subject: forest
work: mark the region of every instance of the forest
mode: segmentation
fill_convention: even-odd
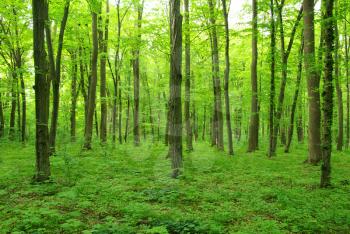
[[[118,234],[141,233],[149,234],[226,233],[350,233],[350,88],[349,84],[350,22],[350,0],[0,0],[0,233],[79,233]]]

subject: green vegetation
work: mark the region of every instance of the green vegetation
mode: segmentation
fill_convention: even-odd
[[[280,156],[269,160],[264,150],[253,154],[245,153],[246,146],[237,148],[237,157],[229,157],[224,153],[208,147],[206,143],[195,144],[196,151],[184,154],[184,174],[179,178],[174,180],[169,177],[169,161],[165,159],[167,148],[162,145],[143,144],[139,149],[127,144],[116,148],[103,148],[96,146],[94,151],[82,152],[80,142],[74,145],[63,146],[57,151],[57,156],[51,157],[52,167],[51,181],[43,184],[31,184],[30,178],[34,173],[34,148],[14,143],[1,142],[2,156],[0,182],[0,217],[1,233],[189,233],[287,233],[293,232],[316,233],[347,233],[350,229],[350,201],[348,196],[350,188],[350,163],[349,152],[336,153],[333,158],[334,169],[332,176],[334,187],[329,189],[319,189],[320,172],[318,167],[303,163],[308,154],[303,145],[293,148],[293,153],[287,155],[279,151]]]

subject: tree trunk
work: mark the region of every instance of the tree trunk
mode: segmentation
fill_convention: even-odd
[[[4,136],[4,128],[5,122],[3,108],[2,96],[0,92],[0,138]]]
[[[274,1],[270,0],[271,24],[270,26],[271,28],[271,34],[270,39],[271,37],[270,48],[271,52],[270,77],[270,91],[269,112],[269,145],[268,156],[271,157],[275,155],[274,147],[273,145],[275,141],[274,129],[275,103],[275,66],[276,44],[275,24],[274,15]]]
[[[15,70],[11,73],[14,75],[12,75],[11,94],[11,106],[10,119],[9,140],[13,141],[14,139],[15,141],[15,125],[16,115],[17,99],[17,95],[15,90],[17,82],[17,75],[16,68],[13,69]]]
[[[177,178],[181,172],[182,164],[182,109],[181,90],[182,76],[181,72],[182,60],[182,16],[180,13],[180,0],[169,0],[170,8],[170,86],[169,109],[169,155],[171,159],[172,175],[173,178]]]
[[[224,150],[223,129],[223,114],[222,109],[221,90],[221,86],[219,66],[219,53],[218,46],[217,29],[214,8],[215,8],[212,0],[208,0],[209,8],[209,14],[210,16],[209,20],[211,25],[212,47],[212,65],[214,92],[214,99],[215,129],[216,145],[219,150]]]
[[[334,21],[333,16],[334,0],[323,0],[321,3],[325,5],[323,15],[323,20],[325,32],[325,49],[324,84],[324,89],[322,95],[324,99],[323,104],[323,119],[324,123],[323,130],[322,153],[322,162],[321,179],[320,186],[323,188],[330,186],[331,180],[330,176],[331,172],[331,164],[332,142],[332,133],[333,111],[333,68],[334,62],[333,58],[334,46]]]
[[[251,107],[251,111],[249,129],[248,148],[248,152],[255,152],[258,148],[259,127],[259,123],[258,100],[258,92],[257,69],[258,52],[257,45],[258,35],[257,12],[257,0],[252,0],[252,7],[253,11],[252,18],[252,52],[251,75],[251,82],[252,92]]]
[[[121,78],[119,74],[118,75],[118,79],[119,87],[118,94],[119,106],[118,111],[119,109],[118,124],[118,135],[119,143],[121,144],[123,143],[122,132],[122,95],[121,82]]]
[[[338,127],[337,146],[337,150],[342,152],[344,139],[343,138],[344,130],[343,121],[344,117],[343,108],[343,97],[341,84],[340,77],[340,70],[339,66],[340,60],[339,49],[339,36],[338,23],[336,23],[335,28],[335,71],[336,91],[337,95],[338,113]],[[338,0],[336,3],[336,14],[338,18]]]
[[[229,46],[230,41],[229,38],[229,31],[228,14],[226,4],[226,0],[222,0],[223,13],[225,24],[225,65],[226,63],[225,72],[225,82],[224,86],[225,96],[226,118],[226,123],[228,138],[228,151],[229,155],[233,155],[233,146],[232,137],[231,116],[230,112],[229,91],[229,85],[230,67]]]
[[[78,93],[77,88],[77,74],[78,70],[76,56],[75,52],[74,52],[71,54],[72,58],[72,72],[71,91],[71,101],[70,120],[70,129],[71,141],[74,142],[75,142],[76,138],[76,110]]]
[[[302,77],[302,64],[303,56],[302,58],[304,46],[303,37],[299,52],[299,56],[298,71],[296,85],[296,89],[294,94],[292,107],[291,111],[290,122],[289,126],[288,131],[287,143],[285,149],[285,153],[288,153],[291,143],[293,137],[295,118],[295,114],[298,101],[299,94],[300,90],[300,85]]]
[[[63,17],[61,21],[59,37],[58,42],[58,47],[56,56],[56,60],[55,69],[54,73],[55,71],[54,77],[52,77],[53,100],[52,106],[53,105],[51,116],[50,134],[49,139],[50,148],[50,152],[53,153],[55,152],[56,137],[59,107],[60,91],[60,87],[61,65],[61,61],[63,46],[63,42],[65,30],[69,12],[70,1],[67,1],[65,6],[64,9],[64,13]]]
[[[284,28],[282,15],[283,15],[284,0],[278,6],[278,18],[280,33],[281,50],[282,66],[282,76],[279,95],[278,99],[277,108],[275,113],[274,126],[274,134],[272,147],[272,152],[274,153],[276,152],[278,132],[280,128],[280,123],[283,112],[283,105],[285,97],[285,90],[287,81],[287,77],[288,73],[287,74],[288,61],[289,57],[294,41],[295,34],[302,16],[303,11],[303,7],[301,7],[298,13],[297,18],[294,24],[287,49],[285,49],[285,43]]]
[[[91,79],[89,87],[88,104],[87,122],[85,128],[85,137],[84,148],[88,150],[91,149],[92,134],[93,128],[93,122],[95,110],[96,91],[97,79],[97,67],[98,51],[97,18],[97,13],[92,8],[92,33],[93,43],[91,61],[92,61],[91,66]]]
[[[139,91],[140,85],[140,59],[139,61],[140,54],[141,32],[143,9],[143,0],[142,1],[142,3],[138,2],[137,3],[137,7],[138,15],[136,27],[137,35],[136,49],[133,52],[133,64],[134,86],[134,127],[133,131],[134,135],[134,145],[139,147],[140,143],[140,139],[139,118],[139,95],[140,89]]]
[[[26,139],[26,118],[27,113],[26,108],[26,99],[25,84],[23,74],[23,72],[21,72],[20,75],[20,84],[21,88],[22,106],[22,112],[21,134],[21,139],[22,143],[25,143]],[[20,62],[21,66],[22,68],[22,62]]]
[[[345,22],[344,25],[344,34],[345,54],[345,59],[346,79],[346,141],[345,146],[347,150],[349,148],[350,140],[350,94],[349,71],[349,44],[347,30],[347,22]]]
[[[108,55],[108,37],[109,15],[109,0],[106,0],[106,16],[105,25],[104,36],[101,28],[100,37],[100,50],[102,54],[100,57],[100,92],[101,106],[100,135],[100,139],[102,144],[106,143],[107,139],[107,102],[106,81],[106,59]]]
[[[190,35],[189,4],[189,0],[184,0],[185,14],[185,94],[184,113],[186,129],[186,145],[187,151],[192,151],[193,149],[193,138],[191,122],[190,115],[190,108],[191,80],[191,60],[190,39]]]
[[[42,182],[48,180],[50,176],[49,146],[48,122],[49,110],[49,87],[50,83],[47,74],[48,72],[45,47],[45,26],[48,15],[48,8],[47,1],[39,0],[32,0],[33,24],[33,47],[35,74],[35,83],[34,87],[35,93],[36,126],[36,171],[33,179],[38,182]]]
[[[320,84],[320,77],[319,77],[315,62],[315,43],[314,20],[314,0],[303,0],[304,16],[304,64],[306,73],[308,89],[309,111],[309,125],[308,123],[309,131],[308,137],[309,151],[309,155],[308,162],[312,164],[316,164],[320,161],[321,157],[320,122],[321,117],[320,104],[320,96],[319,92]]]

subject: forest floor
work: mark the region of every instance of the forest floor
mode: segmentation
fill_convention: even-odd
[[[138,148],[128,145],[118,146],[116,150],[109,147],[103,148],[95,144],[95,149],[90,152],[81,152],[79,143],[62,147],[58,151],[57,156],[51,157],[52,167],[52,182],[43,184],[31,184],[31,177],[34,171],[35,160],[34,147],[0,141],[0,233],[237,233],[288,233],[292,232],[315,233],[350,233],[350,152],[335,153],[332,160],[333,166],[332,179],[334,188],[326,189],[319,189],[320,167],[303,164],[307,154],[306,146],[298,146],[289,154],[279,153],[277,157],[270,160],[266,158],[266,152],[262,151],[252,154],[245,153],[243,146],[233,158],[202,143],[195,144],[195,151],[184,155],[184,172],[180,179],[170,179],[170,162],[164,159],[168,149],[162,145],[145,144]]]

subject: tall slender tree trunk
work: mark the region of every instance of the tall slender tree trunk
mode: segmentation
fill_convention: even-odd
[[[308,123],[309,131],[308,138],[309,150],[309,154],[308,163],[315,164],[319,162],[321,158],[320,121],[321,117],[320,104],[320,95],[319,91],[320,85],[320,77],[319,77],[315,62],[315,43],[314,20],[314,0],[303,0],[304,16],[304,64],[306,73],[308,89],[309,111],[309,125]]]
[[[252,18],[252,52],[251,75],[251,85],[252,89],[251,108],[250,122],[249,127],[248,148],[248,152],[255,152],[258,148],[259,127],[259,123],[258,100],[258,90],[257,71],[258,51],[257,47],[258,35],[257,12],[257,0],[252,0],[252,7],[253,11]]]
[[[222,0],[223,13],[225,24],[225,65],[226,63],[225,72],[225,82],[224,86],[225,96],[226,118],[226,123],[228,139],[228,151],[229,155],[233,155],[233,146],[232,137],[231,116],[230,112],[229,91],[229,82],[230,70],[229,43],[230,43],[229,36],[228,11],[227,13],[227,11],[226,0]]]
[[[192,151],[193,149],[193,138],[191,122],[190,113],[190,109],[191,81],[191,60],[190,39],[190,31],[189,0],[184,0],[185,14],[185,104],[184,109],[185,113],[184,113],[186,129],[186,143],[187,151]]]
[[[344,36],[345,54],[345,58],[346,78],[346,141],[345,146],[347,150],[349,148],[350,140],[350,90],[349,75],[350,77],[349,70],[349,44],[347,30],[347,22],[345,22],[344,25]]]
[[[301,41],[302,39],[301,45],[299,51],[299,55],[298,72],[297,76],[296,87],[293,99],[292,107],[291,111],[290,122],[288,130],[288,134],[287,141],[285,148],[285,152],[288,153],[292,141],[294,129],[294,125],[295,121],[294,122],[295,116],[295,114],[297,106],[300,89],[300,85],[302,77],[302,64],[303,58],[304,42],[302,37]]]
[[[340,62],[340,58],[339,49],[340,49],[339,42],[339,37],[338,20],[336,21],[335,30],[335,50],[334,48],[335,56],[335,73],[336,91],[337,95],[338,113],[338,125],[337,146],[337,150],[342,152],[344,140],[343,134],[344,136],[344,126],[343,121],[344,117],[343,108],[343,97],[341,83],[340,78],[341,78],[340,74],[340,70],[339,66]],[[336,5],[335,7],[336,13],[336,17],[338,17],[338,1],[336,1]]]
[[[141,32],[142,21],[143,9],[143,0],[142,1],[142,3],[138,2],[137,3],[137,10],[138,14],[136,26],[137,36],[137,41],[136,48],[133,52],[133,64],[134,86],[134,126],[133,130],[134,136],[134,145],[139,147],[140,143],[139,114],[139,108],[140,76],[140,54]]]
[[[21,72],[20,75],[20,85],[21,89],[22,107],[22,120],[21,127],[21,139],[22,143],[25,143],[26,139],[26,127],[27,111],[26,97],[25,84],[23,74],[23,72]],[[21,64],[20,62],[21,66],[22,66],[22,61]]]
[[[34,87],[35,93],[36,126],[36,169],[34,177],[34,181],[40,182],[48,180],[50,176],[49,146],[48,120],[49,114],[49,87],[50,83],[47,75],[48,73],[45,46],[45,26],[48,15],[48,6],[46,0],[32,0],[33,24],[33,46],[35,74],[35,83]]]
[[[274,131],[274,127],[275,105],[275,66],[276,44],[275,26],[274,11],[274,1],[270,0],[270,4],[271,20],[270,25],[271,29],[270,42],[271,57],[270,72],[270,90],[269,111],[269,145],[268,156],[270,157],[274,156],[275,153],[273,149],[273,145],[275,141],[274,136],[275,138]]]
[[[121,78],[119,74],[118,75],[118,79],[119,87],[118,94],[119,106],[118,110],[119,108],[118,125],[118,136],[119,142],[121,145],[123,141],[122,134],[122,93],[121,82]]]
[[[76,110],[78,93],[77,86],[77,78],[78,68],[76,56],[76,52],[75,51],[71,54],[72,60],[72,72],[71,91],[71,101],[70,120],[70,132],[71,140],[73,143],[76,139]]]
[[[215,15],[215,8],[212,0],[208,0],[210,17],[209,20],[211,25],[212,47],[212,65],[214,92],[214,109],[215,133],[214,135],[216,139],[216,145],[219,150],[224,150],[223,127],[223,114],[222,109],[221,90],[221,86],[219,66],[219,53],[218,46],[217,29]]]
[[[15,140],[15,124],[16,116],[17,98],[16,89],[17,79],[17,75],[16,68],[15,66],[13,73],[12,71],[13,76],[12,74],[11,94],[11,109],[10,114],[9,139],[10,140],[12,141]]]
[[[182,108],[181,91],[182,75],[181,71],[182,61],[182,16],[180,13],[180,0],[169,0],[170,8],[170,86],[169,109],[169,155],[171,159],[172,177],[177,178],[181,172],[182,164]]]
[[[332,142],[332,134],[333,112],[333,70],[334,62],[333,58],[334,46],[334,21],[333,16],[334,0],[323,0],[325,5],[323,15],[323,21],[325,28],[325,54],[324,87],[323,93],[322,95],[324,99],[323,102],[323,118],[324,124],[323,128],[322,151],[322,162],[321,179],[320,186],[324,188],[330,186],[331,180],[330,176],[331,172],[331,164]]]
[[[51,154],[55,152],[56,137],[57,131],[57,127],[59,107],[60,93],[60,89],[61,67],[61,61],[63,46],[63,42],[65,30],[69,12],[70,1],[67,1],[65,6],[64,9],[64,13],[63,17],[61,21],[59,36],[58,43],[58,47],[56,57],[56,64],[51,66],[55,66],[54,75],[52,78],[52,86],[53,94],[51,119],[50,132],[49,141]],[[53,49],[48,52],[53,52]],[[55,61],[50,61],[53,62]]]
[[[277,145],[278,133],[280,128],[280,124],[283,113],[283,107],[285,96],[285,90],[287,81],[288,71],[287,73],[288,61],[289,57],[294,41],[295,36],[298,26],[303,14],[303,7],[301,7],[298,13],[297,18],[292,29],[291,35],[287,49],[285,47],[284,24],[283,26],[283,9],[285,0],[281,0],[283,1],[278,5],[278,18],[280,33],[281,50],[282,66],[282,76],[279,95],[278,98],[277,108],[275,113],[274,126],[274,134],[272,148],[272,152],[275,153]],[[284,137],[285,131],[283,130],[280,135]],[[284,141],[284,138],[281,139]]]
[[[3,137],[4,135],[4,128],[5,122],[3,108],[2,95],[0,92],[0,137]]]
[[[106,143],[107,139],[107,102],[106,81],[106,59],[108,55],[108,37],[109,17],[109,0],[106,0],[106,18],[105,23],[104,36],[101,28],[100,37],[101,42],[100,43],[101,47],[100,50],[102,54],[100,57],[100,90],[101,108],[100,137],[101,143]]]
[[[92,60],[91,67],[91,79],[89,87],[88,104],[87,122],[85,128],[85,137],[84,148],[88,150],[91,149],[91,145],[93,128],[93,124],[95,109],[96,92],[97,78],[97,70],[98,48],[98,40],[97,13],[94,11],[97,9],[93,9],[92,13],[91,11],[92,17],[92,36],[93,42],[92,53],[91,62]]]

